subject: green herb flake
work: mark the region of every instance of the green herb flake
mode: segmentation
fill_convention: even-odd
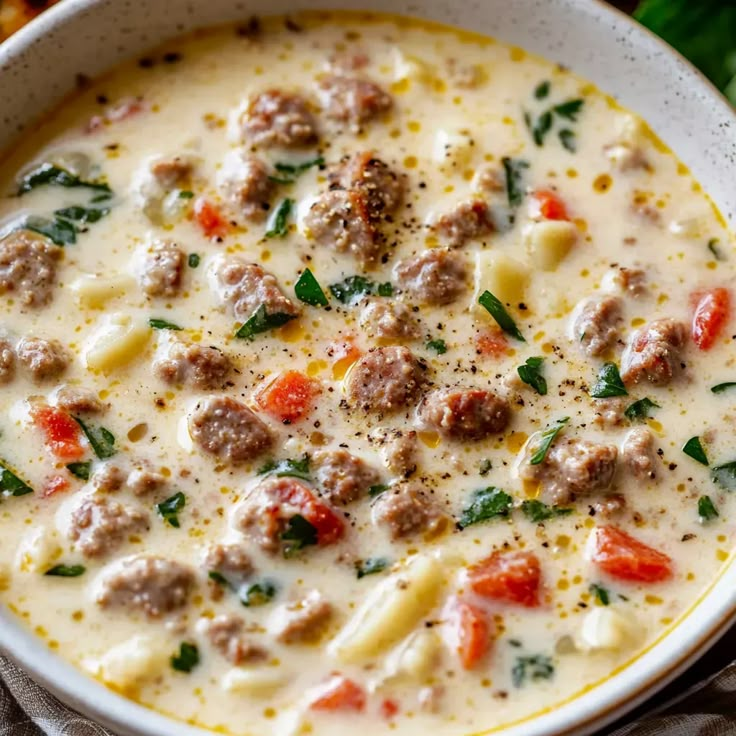
[[[333,296],[342,303],[347,305],[356,303],[361,297],[375,293],[375,283],[364,277],[359,275],[354,275],[346,278],[342,281],[331,285],[328,287]]]
[[[393,286],[390,282],[384,282],[377,285],[376,291],[379,296],[385,297],[389,297],[393,296],[394,291]]]
[[[325,163],[324,157],[320,156],[313,159],[300,163],[296,164],[277,162],[274,167],[279,172],[280,176],[276,177],[272,176],[268,179],[280,184],[290,184],[295,182],[299,175],[313,167],[323,167]]]
[[[390,562],[385,558],[379,557],[377,558],[369,558],[361,562],[356,562],[355,564],[357,579],[361,579],[367,576],[379,573],[386,569]]]
[[[600,369],[596,383],[591,390],[590,395],[595,398],[606,398],[627,395],[629,394],[620,376],[619,370],[615,363],[609,362],[603,365]]]
[[[531,357],[526,360],[524,365],[518,367],[517,370],[519,376],[524,383],[530,386],[540,395],[546,395],[548,391],[547,383],[542,373],[542,368],[544,361],[544,357]]]
[[[288,233],[288,221],[295,203],[293,199],[285,198],[279,204],[269,221],[265,235],[266,238],[284,238]]]
[[[297,459],[269,460],[257,470],[257,475],[276,475],[276,477],[294,477],[311,482],[310,467],[311,458],[309,454],[305,453],[301,458]]]
[[[488,458],[484,458],[481,462],[479,466],[479,475],[486,476],[492,469],[492,461]]]
[[[191,253],[188,257],[188,266],[193,269],[197,268],[200,264],[201,260],[199,253]]]
[[[577,98],[569,100],[557,105],[552,108],[553,113],[565,119],[575,122],[582,109],[585,100]]]
[[[178,514],[185,506],[186,502],[186,498],[183,492],[178,492],[155,506],[156,510],[163,520],[171,526],[175,528],[180,528],[180,523],[178,518]]]
[[[524,173],[530,166],[526,160],[505,157],[501,159],[504,168],[507,199],[510,208],[514,209],[521,205],[524,197]]]
[[[705,494],[698,499],[698,513],[701,524],[719,517],[719,513],[711,498]]]
[[[650,410],[662,407],[646,397],[631,403],[624,412],[626,418],[633,422],[639,421],[643,421],[650,417]]]
[[[150,327],[154,329],[165,330],[179,331],[183,329],[183,328],[175,324],[163,319],[157,318],[150,318],[148,322]]]
[[[592,583],[589,587],[590,592],[601,605],[606,606],[610,605],[610,595],[608,590],[600,585],[596,583]]]
[[[240,599],[243,606],[248,607],[258,607],[269,603],[275,596],[278,589],[275,583],[269,580],[262,580],[264,581],[250,584],[246,588],[241,594]]]
[[[536,499],[527,499],[522,502],[521,509],[525,517],[530,521],[535,523],[539,523],[555,517],[568,515],[573,512],[573,508],[549,506]]]
[[[736,490],[736,461],[732,461],[727,463],[716,466],[711,469],[711,479],[718,485],[727,491],[731,492]]]
[[[388,490],[389,486],[385,484],[376,484],[368,487],[368,493],[369,497],[374,497],[379,495]]]
[[[556,438],[561,431],[569,421],[569,417],[564,417],[548,427],[539,434],[540,443],[530,460],[530,465],[537,465],[542,463]]]
[[[699,437],[697,436],[693,436],[687,441],[682,448],[683,453],[687,455],[699,463],[707,467],[709,463],[708,459]]]
[[[179,653],[172,656],[170,662],[173,669],[177,671],[189,673],[198,665],[200,660],[198,648],[195,644],[187,642],[182,642],[179,649]]]
[[[36,232],[48,238],[55,244],[61,246],[76,244],[77,228],[73,223],[58,217],[53,220],[34,215],[25,218],[19,227]]]
[[[110,196],[113,192],[106,183],[97,181],[87,181],[58,166],[47,162],[36,167],[23,176],[20,182],[17,194],[22,195],[38,187],[49,185],[71,188],[81,187],[90,189]]]
[[[326,307],[329,303],[327,298],[317,280],[309,268],[305,268],[295,285],[295,294],[299,300],[309,305]]]
[[[195,193],[189,190],[180,190],[177,195],[179,199],[181,199],[188,200],[193,198]]]
[[[61,577],[65,577],[69,578],[78,577],[84,574],[86,570],[85,566],[81,565],[72,565],[58,564],[48,570],[43,574],[46,576]]]
[[[577,150],[577,137],[575,132],[569,129],[561,129],[558,133],[558,137],[562,146],[570,153],[575,153]]]
[[[109,430],[104,427],[89,426],[80,418],[75,416],[74,419],[80,426],[91,446],[96,456],[100,459],[106,459],[114,456],[117,452],[115,445],[115,437]]]
[[[471,497],[470,502],[463,510],[458,523],[461,529],[500,516],[508,516],[513,500],[511,496],[497,487],[490,486],[486,488],[474,491]]]
[[[97,222],[104,217],[111,211],[109,207],[103,208],[91,208],[75,205],[53,211],[55,216],[81,224],[91,224]]]
[[[529,680],[533,681],[545,679],[551,679],[555,670],[552,659],[548,656],[544,655],[534,655],[530,656],[521,656],[517,657],[511,672],[513,685],[517,688],[522,687],[525,682]]]
[[[485,308],[501,328],[505,332],[521,342],[525,342],[525,339],[521,333],[513,320],[500,300],[489,291],[487,289],[479,296],[478,303]]]
[[[443,339],[436,339],[430,340],[426,343],[426,348],[433,351],[438,355],[444,355],[447,351],[447,345]]]
[[[231,586],[227,579],[220,572],[215,570],[208,571],[208,578],[219,585],[230,588]]]
[[[66,467],[72,475],[82,480],[89,480],[91,473],[91,469],[92,461],[85,461],[83,462],[76,462],[67,464]]]
[[[736,387],[736,382],[726,382],[715,385],[711,388],[711,392],[717,394],[723,393],[731,388]]]
[[[236,331],[235,336],[240,339],[254,340],[256,335],[265,332],[281,327],[290,321],[296,318],[296,315],[285,313],[268,313],[264,304],[261,304],[249,319]]]
[[[549,95],[551,84],[547,79],[537,85],[534,91],[534,97],[539,100],[545,99]]]
[[[285,543],[283,552],[284,558],[289,558],[294,556],[305,547],[310,546],[315,546],[318,542],[318,533],[316,528],[300,514],[296,514],[288,520],[286,530],[282,533],[281,538]]]
[[[19,497],[25,495],[33,493],[33,489],[16,475],[4,461],[0,460],[0,493],[5,496]]]

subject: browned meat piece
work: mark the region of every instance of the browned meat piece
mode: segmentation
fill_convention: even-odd
[[[595,411],[594,423],[599,426],[608,427],[619,426],[624,422],[625,416],[625,410],[630,402],[626,399],[622,397],[613,397],[602,399],[593,399]]]
[[[370,433],[368,438],[371,443],[377,445],[380,449],[384,463],[390,472],[406,477],[410,475],[416,470],[417,438],[416,430],[401,430],[393,428],[379,428]]]
[[[17,358],[22,367],[28,372],[35,383],[41,383],[45,381],[55,379],[65,372],[71,360],[71,356],[65,347],[58,341],[53,339],[31,338],[23,338],[17,347]]]
[[[158,159],[151,164],[151,173],[158,184],[163,188],[169,190],[182,187],[188,184],[194,167],[191,159],[185,156],[175,156],[168,158]]]
[[[347,123],[356,128],[389,111],[393,105],[393,98],[377,84],[369,80],[357,77],[351,77],[340,75],[329,75],[320,81],[318,87],[321,102],[327,116],[331,119],[343,123]]]
[[[269,147],[274,146],[293,147],[304,146],[315,142],[318,138],[315,120],[309,108],[307,100],[298,94],[289,94],[276,89],[270,89],[257,95],[250,100],[246,111],[240,120],[243,139],[255,146]]]
[[[297,315],[299,310],[282,292],[275,277],[257,264],[247,262],[237,256],[223,256],[215,263],[212,273],[215,283],[215,287],[221,302],[230,308],[235,319],[245,322],[262,305],[268,314],[280,314]]]
[[[14,231],[0,241],[0,295],[7,294],[17,297],[22,305],[28,307],[40,307],[50,303],[56,283],[57,264],[61,258],[63,249],[27,231]]]
[[[99,497],[91,497],[86,499],[71,512],[69,538],[75,542],[85,556],[93,558],[104,556],[117,549],[130,536],[145,531],[149,528],[148,515],[142,511],[124,506],[107,498]]]
[[[607,518],[619,515],[623,512],[626,507],[626,500],[622,495],[616,494],[606,495],[600,500],[592,504],[593,511],[592,515],[599,515]]]
[[[231,153],[226,157],[218,178],[219,184],[225,196],[247,220],[258,222],[264,219],[270,208],[270,201],[276,184],[271,180],[269,169],[261,159],[242,150],[238,150]]]
[[[483,195],[499,193],[505,191],[505,182],[502,174],[497,167],[486,166],[479,169],[474,176],[472,182],[473,190]]]
[[[429,249],[418,255],[400,261],[393,270],[400,288],[416,301],[433,305],[444,305],[454,302],[467,288],[468,271],[465,258],[458,253],[445,249]]]
[[[426,396],[420,405],[418,412],[419,419],[426,427],[436,431],[446,437],[465,441],[482,439],[504,431],[509,422],[510,412],[508,402],[491,391],[479,389],[446,388],[433,391]]]
[[[97,490],[101,492],[115,492],[120,490],[125,484],[127,475],[125,471],[115,462],[108,461],[97,467],[90,479],[91,485]]]
[[[332,167],[328,175],[330,189],[354,190],[364,196],[369,219],[376,220],[395,211],[402,202],[404,190],[403,180],[386,163],[368,151],[346,156],[336,165]]]
[[[268,428],[254,412],[243,404],[227,396],[217,396],[208,398],[198,403],[188,420],[189,432],[194,442],[205,452],[216,457],[219,461],[231,464],[237,464],[253,460],[272,446],[273,438]]]
[[[419,534],[432,535],[438,533],[445,526],[447,518],[434,501],[430,499],[423,488],[417,484],[409,482],[401,484],[381,493],[373,505],[372,513],[374,522],[387,528],[393,541]]]
[[[620,267],[614,276],[613,281],[624,293],[638,298],[647,292],[647,274],[643,269],[635,268]]]
[[[368,489],[379,482],[380,478],[376,470],[368,465],[360,458],[341,450],[321,450],[314,453],[312,458],[315,468],[315,479],[320,488],[320,492],[330,503],[345,505],[367,495]]]
[[[586,354],[593,357],[601,355],[613,345],[618,337],[620,324],[622,320],[620,299],[612,296],[593,297],[582,302],[578,308],[573,326],[573,341],[577,342]]]
[[[147,495],[155,492],[167,486],[167,478],[162,474],[150,468],[146,462],[133,468],[128,475],[126,481],[126,486],[137,496]]]
[[[575,500],[577,496],[584,496],[596,491],[607,490],[615,473],[618,452],[615,446],[596,443],[577,438],[565,438],[556,440],[543,462],[536,465],[529,464],[530,457],[524,457],[519,466],[519,476],[522,480],[535,481],[541,485],[541,495],[543,499],[554,504],[567,503]],[[536,451],[536,446],[530,446],[527,452]]]
[[[482,239],[495,231],[495,226],[487,203],[480,200],[470,200],[458,204],[454,209],[438,218],[433,227],[449,247],[461,247],[470,241]]]
[[[425,382],[424,367],[405,346],[389,346],[372,349],[355,363],[347,377],[346,392],[349,400],[355,405],[366,411],[388,414],[406,409],[414,403],[419,392]]]
[[[347,252],[353,255],[366,267],[376,262],[381,246],[381,241],[371,221],[365,199],[361,193],[354,190],[335,189],[327,191],[320,195],[312,205],[303,220],[310,236],[318,245],[329,247],[338,252]]]
[[[292,644],[315,643],[322,637],[333,615],[333,607],[318,591],[314,590],[305,596],[302,600],[284,607],[275,614],[275,622],[271,627],[277,640],[284,644]]]
[[[638,427],[631,430],[626,436],[621,449],[622,458],[626,466],[635,478],[640,480],[647,479],[652,480],[656,479],[657,473],[658,460],[653,435],[647,428]]]
[[[659,385],[667,384],[683,370],[684,366],[681,362],[687,339],[687,328],[681,323],[669,318],[662,318],[643,326],[632,334],[621,358],[621,377],[625,383],[638,383],[643,380]]]
[[[165,353],[153,363],[154,374],[159,378],[169,384],[182,385],[203,390],[211,390],[222,388],[227,380],[232,368],[232,363],[229,357],[218,349],[214,347],[172,340],[166,346]]]
[[[204,559],[203,565],[208,572],[214,571],[220,573],[228,582],[233,584],[242,582],[253,573],[254,567],[246,546],[239,544],[216,544],[209,549]]]
[[[213,620],[204,619],[203,628],[212,646],[232,664],[237,665],[262,661],[268,657],[268,652],[263,648],[250,642],[245,634],[245,622],[241,617],[230,614],[217,615]]]
[[[420,334],[419,325],[413,314],[405,305],[393,299],[375,297],[364,300],[359,319],[360,326],[367,336],[374,339],[411,340],[416,339]]]
[[[102,413],[107,410],[108,405],[101,401],[95,392],[89,389],[67,385],[59,388],[56,393],[55,402],[57,407],[71,414],[97,414]]]
[[[9,383],[15,377],[15,368],[16,356],[12,345],[8,340],[0,338],[0,385]]]
[[[145,555],[125,559],[104,573],[96,601],[102,608],[122,608],[131,613],[141,611],[148,617],[154,619],[183,608],[187,603],[195,581],[194,571],[188,566],[175,561],[156,556]]]
[[[144,257],[140,274],[140,284],[146,294],[153,297],[175,297],[179,292],[182,285],[182,276],[185,263],[185,254],[178,245],[169,241],[162,241],[154,244]]]

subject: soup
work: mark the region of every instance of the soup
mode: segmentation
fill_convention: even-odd
[[[698,598],[729,556],[736,465],[729,445],[736,393],[730,320],[732,242],[721,217],[689,173],[640,120],[569,71],[495,41],[418,21],[374,15],[315,14],[250,22],[177,40],[85,86],[8,156],[4,168],[0,249],[2,425],[2,599],[53,651],[125,696],[179,719],[227,733],[342,733],[349,724],[367,732],[465,734],[529,717],[611,676],[668,631]]]

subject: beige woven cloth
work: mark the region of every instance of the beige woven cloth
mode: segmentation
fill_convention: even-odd
[[[622,727],[602,732],[611,736],[736,736],[736,661],[715,675],[698,684],[656,709]],[[111,732],[68,708],[33,681],[6,658],[0,655],[0,736],[115,736]]]

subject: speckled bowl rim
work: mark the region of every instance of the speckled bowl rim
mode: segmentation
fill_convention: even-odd
[[[502,6],[509,0],[439,0],[213,0],[199,4],[190,0],[166,0],[168,19],[148,24],[140,13],[133,22],[125,15],[141,9],[138,0],[65,0],[37,18],[0,47],[0,144],[3,149],[73,87],[74,72],[85,69],[85,59],[94,56],[93,66],[101,70],[196,26],[248,18],[253,12],[283,13],[312,8],[333,9],[344,7],[403,13],[473,28],[556,60],[572,58],[571,67],[650,120],[660,116],[663,124],[653,126],[703,184],[731,225],[734,220],[736,196],[731,183],[736,150],[736,115],[726,101],[699,72],[656,37],[599,0],[514,0],[511,16],[522,7],[527,17],[508,23],[503,34],[496,31],[489,7]],[[483,732],[511,736],[582,736],[615,720],[676,677],[718,640],[736,619],[736,567],[733,556],[701,597],[650,647],[620,671],[584,692],[530,717]],[[121,697],[65,662],[4,609],[0,611],[0,648],[61,700],[124,736],[201,736],[212,732],[180,722]],[[606,34],[614,34],[619,56],[595,74],[584,69],[606,43],[614,43]],[[521,25],[543,35],[556,22],[569,24],[570,28],[557,28],[548,39],[519,44]],[[480,12],[486,4],[482,27],[462,20]],[[43,74],[48,94],[40,96],[33,81]],[[652,89],[632,77],[645,71]],[[102,32],[116,38],[118,43],[101,44]],[[66,33],[69,45],[58,42]],[[566,37],[576,48],[564,47]]]

